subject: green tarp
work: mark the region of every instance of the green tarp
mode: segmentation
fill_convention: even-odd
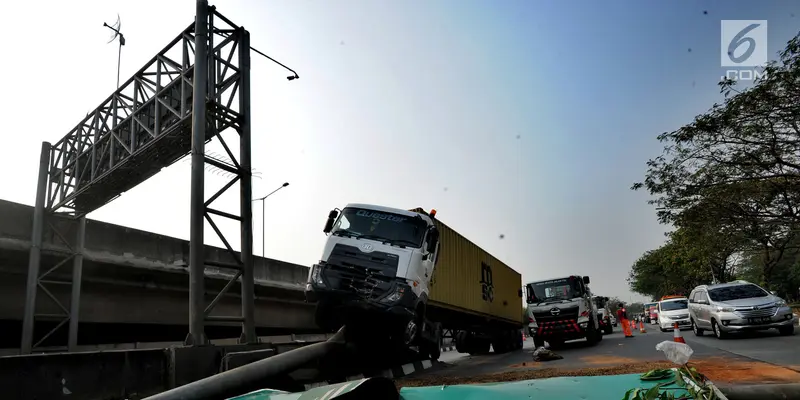
[[[426,387],[410,388],[403,388],[400,393],[403,400],[481,400],[489,399],[520,400],[542,399],[553,400],[617,400],[622,399],[627,391],[636,387],[650,388],[660,383],[675,379],[673,378],[660,381],[641,381],[638,374],[627,374],[625,375],[570,377],[562,377],[493,384]],[[676,395],[689,393],[675,385],[666,388]]]
[[[484,400],[488,399],[519,400],[543,399],[552,400],[621,400],[627,391],[636,387],[649,388],[672,379],[657,381],[641,381],[638,374],[585,377],[563,377],[491,384],[417,387],[401,388],[400,398],[404,400]],[[364,386],[366,379],[315,388],[301,393],[291,393],[269,390],[264,390],[237,397],[230,400],[331,400]],[[677,396],[688,394],[685,390],[674,385],[664,388]]]

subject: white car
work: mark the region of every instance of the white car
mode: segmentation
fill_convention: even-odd
[[[658,323],[662,332],[673,330],[676,322],[681,330],[691,328],[691,321],[689,317],[688,299],[684,297],[672,298],[664,300],[658,302]]]

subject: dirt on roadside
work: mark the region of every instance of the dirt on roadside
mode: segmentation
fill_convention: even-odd
[[[795,383],[800,382],[800,372],[784,367],[772,364],[762,362],[746,360],[732,360],[722,357],[713,357],[709,358],[704,358],[688,363],[716,383],[738,384],[747,383]]]
[[[653,369],[672,368],[676,366],[668,361],[626,363],[609,367],[595,367],[574,369],[570,368],[542,368],[542,363],[530,362],[513,366],[516,370],[498,373],[467,377],[441,376],[436,375],[404,378],[398,379],[395,384],[399,387],[432,386],[505,382],[566,376],[594,376],[643,373]],[[689,365],[694,367],[716,384],[769,383],[793,383],[800,382],[800,372],[771,364],[747,360],[739,360],[721,357],[713,357],[690,361]]]

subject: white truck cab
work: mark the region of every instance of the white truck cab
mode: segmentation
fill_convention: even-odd
[[[421,210],[410,211],[374,205],[353,203],[330,212],[323,231],[328,235],[320,261],[310,269],[306,289],[307,299],[317,302],[316,320],[320,327],[327,330],[334,330],[347,323],[364,323],[368,320],[373,328],[386,327],[398,337],[397,331],[407,345],[415,341],[424,323],[425,306],[429,295],[429,288],[438,255],[439,233],[433,221],[435,210],[427,213]]]
[[[542,347],[546,340],[552,348],[562,345],[565,341],[584,338],[591,344],[595,344],[603,338],[597,315],[598,312],[588,285],[590,281],[588,276],[573,275],[560,278],[531,282],[525,285],[526,292],[527,312],[529,320],[529,334],[533,337],[536,347]]]

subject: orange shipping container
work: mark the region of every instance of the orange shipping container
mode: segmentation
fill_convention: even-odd
[[[472,314],[504,320],[515,324],[522,323],[522,317],[520,313],[522,283],[520,274],[439,220],[434,219],[440,234],[440,249],[431,284],[429,305]],[[420,207],[411,211],[427,214]]]

